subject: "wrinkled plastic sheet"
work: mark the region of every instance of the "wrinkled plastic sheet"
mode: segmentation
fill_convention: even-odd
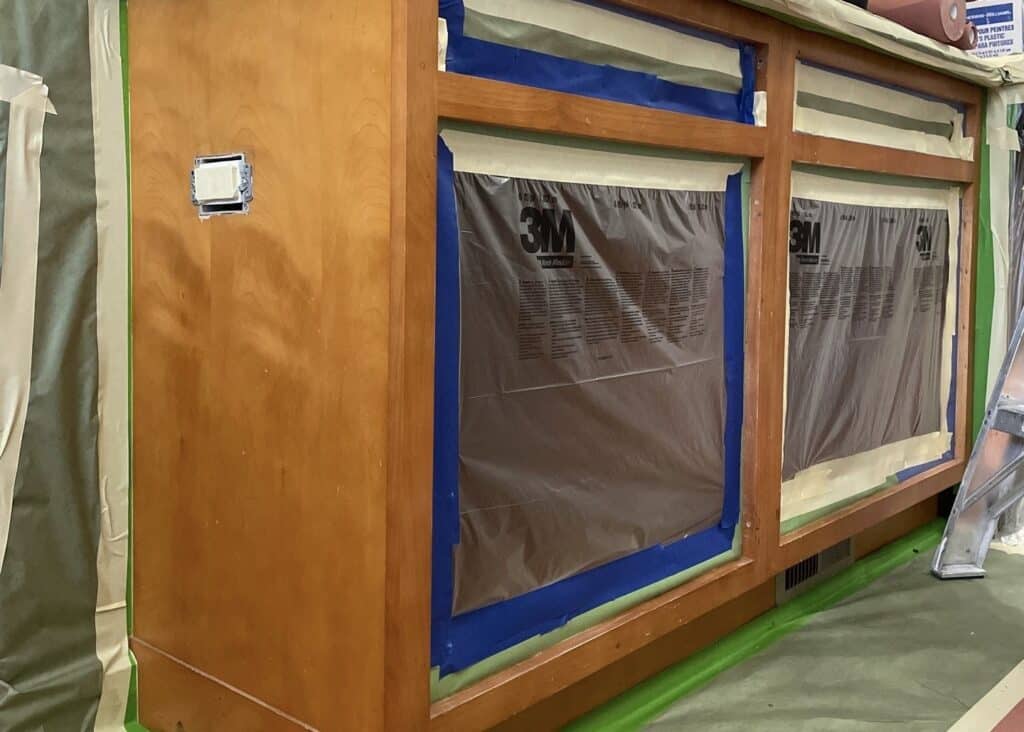
[[[725,412],[722,308],[724,193],[644,190],[456,173],[455,184],[459,209],[462,301],[462,397],[459,476],[461,537],[456,553],[455,613],[513,597],[634,551],[682,537],[717,524],[721,517]]]
[[[907,471],[946,457],[950,448],[949,406],[952,398],[952,359],[955,310],[951,231],[959,229],[949,207],[958,206],[954,192],[932,191],[913,201],[914,191],[833,180],[825,176],[796,174],[791,215],[785,428],[783,459],[783,521],[832,506],[908,475]],[[806,195],[813,187],[834,192],[817,198]],[[843,196],[843,187],[852,187],[861,195]]]
[[[948,262],[946,258],[948,224],[946,211],[850,205],[793,198],[791,219],[789,348],[784,480],[817,463],[862,452],[893,442],[939,430],[943,416],[937,396],[940,391],[940,365]]]
[[[701,33],[601,3],[570,0],[522,0],[513,4],[496,0],[441,0],[439,10],[443,28],[438,60],[444,70],[605,99],[753,124],[755,51],[751,46],[705,33]]]
[[[438,492],[441,514],[435,513],[435,660],[445,674],[525,638],[561,625],[571,616],[729,550],[738,511],[740,403],[742,391],[742,227],[738,174],[704,173],[697,189],[611,185],[607,180],[630,175],[621,158],[586,150],[576,165],[561,165],[554,157],[574,158],[570,151],[448,131],[453,148],[486,157],[495,149],[511,145],[510,157],[546,158],[549,177],[509,176],[509,161],[459,166],[439,178],[443,189],[449,185],[458,222],[456,278],[442,280],[446,255],[439,250],[438,348],[458,355],[454,361],[438,356]],[[637,176],[652,184],[662,160],[635,158]],[[457,308],[458,343],[448,341],[444,311]],[[606,180],[588,176],[587,163],[597,159],[610,171]],[[671,161],[667,170],[701,169],[710,163]],[[458,391],[445,395],[442,381],[458,370]],[[448,524],[449,511],[457,511],[457,524]],[[455,398],[458,412],[445,422]],[[439,247],[451,236],[440,230]],[[442,145],[441,165],[449,154]]]

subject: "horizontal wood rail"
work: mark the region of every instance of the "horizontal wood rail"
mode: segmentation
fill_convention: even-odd
[[[538,702],[577,682],[735,598],[760,583],[752,559],[738,559],[702,575],[678,587],[579,633],[432,705],[430,729],[434,732],[456,732],[487,729]]]
[[[661,18],[693,28],[703,30],[756,44],[766,44],[777,39],[780,33],[787,28],[784,24],[762,13],[720,0],[687,0],[683,2],[676,0],[615,0],[615,4],[634,11]]]
[[[437,72],[438,116],[443,118],[535,132],[565,135],[749,158],[763,158],[767,144],[766,128],[579,96],[446,72]]]
[[[975,161],[945,157],[803,133],[794,133],[793,162],[862,171],[961,183],[971,182],[975,176]]]

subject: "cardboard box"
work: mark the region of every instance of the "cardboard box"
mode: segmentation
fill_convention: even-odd
[[[1022,35],[1022,4],[1024,0],[976,0],[967,3],[967,18],[977,26],[979,37],[977,48],[971,53],[986,58],[1004,56],[1024,52],[1024,35]]]

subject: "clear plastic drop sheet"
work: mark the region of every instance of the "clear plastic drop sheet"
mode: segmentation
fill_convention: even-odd
[[[456,172],[455,183],[460,237],[461,323],[459,461],[460,540],[455,551],[454,613],[461,613],[513,597],[650,546],[678,539],[717,524],[722,514],[725,410],[722,295],[725,193],[639,188]]]
[[[943,338],[948,277],[949,213],[940,209],[869,206],[794,198],[792,202],[790,245],[790,310],[783,480],[790,480],[801,470],[826,461],[858,454],[898,441],[939,431],[945,418],[942,395],[950,386],[942,381],[942,349],[949,347]]]

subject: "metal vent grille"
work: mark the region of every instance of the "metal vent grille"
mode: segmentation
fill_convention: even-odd
[[[776,590],[776,603],[781,604],[805,591],[853,563],[853,549],[852,540],[847,539],[819,553],[805,559],[788,568],[777,577]]]
[[[784,590],[787,591],[791,590],[798,585],[810,579],[819,573],[820,555],[814,555],[790,567],[785,571],[784,584]]]

